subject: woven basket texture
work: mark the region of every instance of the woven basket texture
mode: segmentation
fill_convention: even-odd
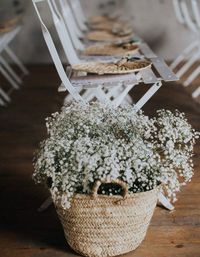
[[[100,16],[93,16],[89,18],[89,22],[88,23],[92,25],[104,22],[111,21],[115,21],[119,18],[117,17],[112,17],[104,16],[98,15]]]
[[[121,196],[112,196],[100,195],[94,198],[89,195],[77,194],[74,197],[70,208],[65,210],[58,204],[55,204],[57,212],[63,226],[66,240],[72,249],[84,256],[93,257],[98,257],[115,256],[129,252],[137,248],[143,240],[145,236],[157,202],[158,192],[158,187],[150,191],[128,195],[125,199]]]
[[[144,60],[139,60],[132,62],[128,62],[120,64],[111,62],[105,63],[107,62],[85,62],[71,66],[74,71],[81,71],[89,73],[97,74],[101,75],[106,74],[125,74],[130,73],[137,72],[143,69],[145,69],[151,66],[151,62]]]
[[[16,17],[12,19],[6,21],[0,24],[0,33],[6,33],[11,31],[15,29],[17,26],[18,25],[21,23],[22,17],[20,16],[18,17]]]
[[[98,30],[100,31],[96,30],[98,31],[94,31],[87,33],[85,37],[87,40],[101,42],[109,42],[111,43],[120,41],[123,42],[131,41],[134,35],[133,33],[129,35],[123,36],[117,35],[108,31],[104,31]]]
[[[116,35],[124,36],[129,35],[134,32],[132,26],[129,25],[125,23],[109,22],[103,22],[105,23],[96,24],[92,26],[89,27],[93,30],[107,31]]]
[[[131,46],[126,48],[126,46],[110,45],[93,45],[86,48],[83,52],[84,55],[96,55],[115,56],[119,56],[132,55],[139,51],[139,46],[136,44],[131,45]],[[127,49],[128,48],[130,49]]]
[[[124,26],[124,23],[117,21],[118,22],[114,21],[104,21],[104,22],[93,24],[90,25],[90,28],[94,30],[96,29],[97,30],[106,30],[111,31],[116,24],[122,26]]]

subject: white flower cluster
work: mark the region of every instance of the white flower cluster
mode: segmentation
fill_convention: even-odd
[[[179,190],[181,185],[190,180],[193,174],[193,168],[191,158],[195,141],[199,134],[194,131],[188,123],[183,114],[179,113],[178,111],[174,114],[169,111],[162,110],[158,111],[158,117],[150,119],[140,111],[136,112],[133,106],[125,106],[116,108],[95,102],[90,104],[83,105],[79,103],[73,103],[69,106],[65,106],[60,113],[54,113],[47,121],[48,138],[42,142],[34,163],[35,169],[33,177],[36,182],[48,184],[55,202],[59,200],[64,208],[69,208],[71,199],[75,193],[90,193],[96,180],[112,181],[119,179],[127,183],[129,192],[132,193],[151,190],[162,182],[170,198],[175,199],[175,192]],[[120,193],[121,188],[109,184],[100,186],[99,193],[104,194],[116,194]]]

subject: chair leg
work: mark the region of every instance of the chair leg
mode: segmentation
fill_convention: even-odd
[[[4,77],[8,80],[13,87],[13,88],[18,89],[19,89],[19,86],[18,85],[7,72],[0,64],[0,71]]]
[[[136,110],[140,110],[144,105],[158,90],[162,85],[162,83],[160,82],[156,82],[158,83],[153,84],[149,90],[145,93],[135,105]]]
[[[190,85],[191,82],[192,84],[192,80],[193,81],[199,76],[200,72],[200,66],[198,67],[197,67],[187,79],[187,80],[182,84],[186,87]]]
[[[112,98],[116,98],[122,91],[123,85],[121,83],[117,86],[115,86],[110,88],[106,88],[107,92],[107,94],[106,92],[107,97],[111,99]]]
[[[174,210],[174,207],[166,197],[161,193],[159,193],[158,198],[159,202],[167,209],[171,211]]]
[[[1,106],[5,106],[5,105],[4,101],[0,98],[0,104]]]
[[[4,99],[8,102],[11,102],[11,100],[8,94],[5,92],[4,91],[1,87],[0,90],[0,94],[3,98]]]
[[[5,47],[5,50],[6,52],[9,56],[18,66],[25,75],[28,75],[29,73],[29,72],[25,66],[15,54],[10,48],[11,47],[6,46],[8,47]]]
[[[4,67],[10,74],[13,78],[14,79],[15,79],[17,83],[21,84],[22,82],[21,78],[20,78],[12,68],[5,60],[1,55],[0,58],[0,62]]]
[[[191,43],[188,47],[184,49],[182,53],[171,63],[170,68],[173,70],[174,69],[183,61],[191,54],[191,52],[195,50],[195,48],[199,49],[199,41],[194,41],[196,42]]]
[[[181,78],[192,66],[199,58],[200,54],[199,50],[198,53],[193,55],[179,70],[176,74],[177,77]]]
[[[136,84],[130,84],[132,85],[127,85],[121,94],[116,98],[112,101],[113,105],[116,107],[117,107],[122,103],[129,92]]]
[[[38,212],[42,212],[46,210],[50,207],[53,202],[51,196],[49,196],[42,204],[38,209]]]
[[[200,87],[198,87],[192,94],[193,99],[194,98],[198,98],[196,97],[200,96]]]

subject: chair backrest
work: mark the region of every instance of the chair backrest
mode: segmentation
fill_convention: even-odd
[[[181,24],[185,25],[192,31],[196,33],[200,27],[200,20],[199,7],[197,1],[198,0],[191,0],[190,4],[185,1],[187,0],[173,0],[173,3],[175,12],[177,19]]]
[[[185,24],[185,20],[183,16],[180,4],[181,0],[173,0],[173,4],[175,12],[176,17],[178,21],[182,24]]]
[[[64,69],[61,61],[59,56],[52,38],[50,33],[41,16],[37,5],[38,2],[43,2],[46,0],[32,0],[34,7],[40,22],[43,35],[48,48],[52,58],[57,71],[59,75],[62,82],[66,89],[71,95],[75,100],[84,102],[83,98],[80,95],[77,91],[72,85],[69,80]]]
[[[48,5],[50,9],[55,27],[57,32],[63,48],[66,56],[70,64],[71,65],[75,64],[80,63],[80,60],[72,43],[72,41],[70,37],[69,32],[66,27],[65,22],[56,5],[54,1],[50,0],[44,0]]]
[[[185,22],[185,23],[188,27],[188,28],[194,32],[197,32],[198,30],[197,24],[196,23],[193,19],[193,15],[194,15],[192,11],[192,6],[187,4],[185,0],[182,0],[180,3],[180,5],[182,12]]]
[[[3,34],[0,37],[0,53],[13,39],[13,37],[14,39],[16,35],[20,32],[21,28],[19,25],[18,27],[17,27],[13,30]]]
[[[198,28],[200,28],[200,12],[199,7],[200,9],[199,2],[198,0],[191,0],[192,10],[194,14],[194,18],[197,24]]]
[[[65,24],[66,25],[73,43],[74,47],[78,50],[82,50],[84,49],[84,45],[83,44],[80,40],[79,38],[84,36],[83,35],[83,34],[77,26],[76,22],[73,17],[72,12],[69,5],[66,0],[59,0],[59,2],[61,9],[61,14],[64,20]],[[57,13],[59,13],[58,7],[56,1],[57,0],[52,0],[53,3],[57,9]]]
[[[70,20],[70,24],[74,30],[78,37],[83,37],[83,33],[79,26],[78,25],[73,13],[71,7],[69,3],[70,2],[66,0],[56,0],[58,1],[59,1],[61,8],[62,13],[64,17],[68,20]],[[66,16],[65,13],[69,14]],[[53,0],[55,1],[57,1],[55,0]]]
[[[68,0],[69,5],[70,4],[72,11],[72,12],[77,23],[79,27],[82,31],[87,31],[88,29],[86,25],[87,21],[87,20],[83,11],[81,4],[79,0]]]

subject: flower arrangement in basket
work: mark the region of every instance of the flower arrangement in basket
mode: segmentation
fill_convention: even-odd
[[[157,202],[158,193],[161,189],[171,200],[176,200],[176,193],[182,185],[191,180],[193,173],[192,156],[195,140],[199,135],[188,123],[183,113],[158,110],[156,118],[150,118],[144,115],[142,111],[136,112],[134,107],[126,106],[115,108],[95,102],[90,104],[83,105],[76,103],[63,107],[61,113],[55,113],[47,120],[48,138],[42,142],[34,163],[35,169],[33,177],[36,182],[48,185],[58,214],[62,223],[67,241],[72,248],[83,255],[99,257],[119,255],[135,249],[144,238]]]

